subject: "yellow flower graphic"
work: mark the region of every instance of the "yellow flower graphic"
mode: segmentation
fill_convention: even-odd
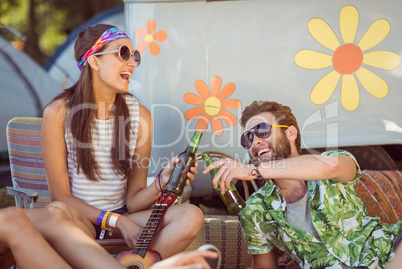
[[[229,125],[232,126],[237,123],[237,118],[231,113],[222,109],[238,109],[241,105],[241,101],[237,99],[232,99],[224,100],[227,98],[234,92],[236,86],[232,83],[228,83],[220,90],[222,84],[222,80],[218,75],[212,78],[209,94],[208,88],[204,81],[198,79],[195,83],[196,90],[201,96],[191,93],[187,93],[184,95],[184,99],[187,103],[201,107],[192,108],[185,112],[185,118],[188,120],[192,120],[201,116],[197,123],[196,128],[197,131],[204,132],[206,129],[210,120],[211,122],[212,129],[215,135],[219,136],[223,134],[223,127],[221,119]]]
[[[373,72],[362,66],[363,64],[369,66],[386,70],[392,70],[396,68],[400,65],[400,58],[398,54],[390,51],[366,51],[371,49],[383,41],[390,31],[390,23],[384,19],[379,19],[374,22],[366,32],[357,45],[354,44],[359,21],[359,14],[357,10],[354,6],[346,6],[341,9],[339,20],[339,26],[343,44],[338,39],[333,31],[325,21],[319,18],[314,18],[309,21],[308,25],[308,29],[310,33],[317,42],[334,53],[331,55],[311,50],[302,50],[296,53],[295,58],[295,63],[300,67],[307,69],[321,69],[333,66],[333,70],[328,73],[320,79],[314,87],[310,96],[311,100],[314,104],[321,105],[328,101],[341,79],[341,102],[344,108],[349,111],[353,111],[359,106],[360,100],[359,85],[358,87],[357,78],[361,84],[369,93],[377,98],[382,98],[386,97],[389,91],[388,84],[381,78]]]

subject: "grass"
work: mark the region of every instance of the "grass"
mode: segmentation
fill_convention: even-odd
[[[6,188],[1,188],[0,191],[0,208],[3,208],[11,206],[15,206],[15,201],[14,196],[8,194]]]

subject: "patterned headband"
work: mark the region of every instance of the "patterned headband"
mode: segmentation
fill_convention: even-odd
[[[77,65],[80,71],[82,70],[82,67],[90,56],[92,55],[107,43],[113,41],[124,38],[129,39],[130,39],[126,34],[117,28],[109,28],[109,29],[105,31],[102,35],[94,44],[82,57],[80,62],[77,62]]]

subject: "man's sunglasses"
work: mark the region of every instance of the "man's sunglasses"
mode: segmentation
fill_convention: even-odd
[[[263,122],[256,125],[247,131],[242,134],[241,139],[241,144],[245,149],[249,149],[251,146],[253,142],[254,134],[258,137],[263,139],[267,138],[271,135],[271,131],[272,127],[284,127],[286,128],[290,126],[284,125],[271,125],[265,122]]]
[[[93,56],[106,54],[113,53],[117,53],[118,56],[121,61],[125,62],[129,61],[130,57],[133,57],[137,67],[140,65],[141,61],[141,56],[139,51],[137,50],[130,52],[130,49],[125,45],[123,45],[116,50],[100,52],[92,54],[95,55]]]

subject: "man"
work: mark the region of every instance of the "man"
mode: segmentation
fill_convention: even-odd
[[[348,268],[353,267],[386,268],[395,254],[396,242],[402,231],[402,221],[393,225],[381,224],[379,217],[368,217],[366,207],[355,191],[355,182],[361,176],[359,167],[354,157],[348,152],[341,150],[325,152],[321,155],[301,155],[301,140],[297,122],[290,108],[277,103],[256,101],[244,109],[240,122],[245,131],[241,138],[241,145],[247,149],[251,160],[250,164],[244,164],[228,159],[215,162],[205,169],[204,174],[216,167],[222,167],[213,180],[214,188],[219,181],[228,187],[232,179],[250,180],[255,178],[266,181],[265,185],[247,200],[247,206],[240,212],[239,217],[243,230],[249,253],[253,255],[251,268],[278,268],[277,249],[287,253],[303,268]]]

